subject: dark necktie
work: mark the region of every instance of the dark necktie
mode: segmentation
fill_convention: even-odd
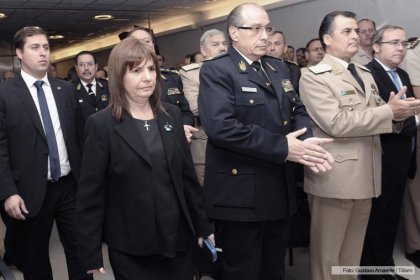
[[[43,123],[44,129],[46,136],[48,145],[50,165],[50,171],[52,180],[57,181],[61,175],[60,164],[58,149],[57,145],[56,138],[52,122],[47,103],[45,95],[42,86],[44,82],[40,80],[34,83],[37,90],[37,95]]]
[[[358,74],[355,68],[355,65],[352,63],[349,64],[347,69],[351,72],[352,75],[361,87],[363,90],[364,92],[365,90],[364,84],[362,80]]]
[[[267,86],[270,86],[271,84],[270,80],[269,79],[266,74],[262,68],[261,63],[258,61],[253,61],[251,65],[252,67],[262,79],[263,79]]]
[[[93,84],[87,84],[88,90],[88,94],[90,99],[92,103],[96,103],[96,98],[95,94],[92,89]]]

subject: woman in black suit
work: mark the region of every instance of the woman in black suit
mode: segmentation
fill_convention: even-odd
[[[202,190],[197,181],[189,149],[183,129],[181,112],[178,107],[160,102],[159,82],[160,74],[157,60],[153,51],[146,45],[131,37],[117,44],[109,56],[109,69],[110,107],[89,117],[85,130],[84,151],[76,205],[79,254],[84,267],[91,273],[98,272],[104,274],[101,245],[103,239],[108,245],[110,262],[116,279],[181,279],[192,279],[192,250],[196,236],[201,243],[203,237],[213,237],[202,203]]]

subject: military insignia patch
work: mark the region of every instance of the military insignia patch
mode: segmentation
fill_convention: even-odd
[[[172,95],[176,95],[181,94],[178,88],[169,88],[167,92],[167,93],[169,96]]]
[[[241,71],[245,71],[247,68],[245,62],[241,61],[239,64],[239,67]]]
[[[101,101],[106,102],[108,100],[108,96],[104,94],[105,95],[101,95]]]
[[[284,80],[282,80],[281,83],[283,88],[285,92],[293,91],[294,90],[293,86],[290,81],[291,80],[286,79]]]
[[[375,84],[371,84],[371,93],[375,95],[377,95],[378,94]]]
[[[355,95],[356,93],[356,91],[354,90],[350,90],[344,91],[345,90],[341,91],[341,96]]]

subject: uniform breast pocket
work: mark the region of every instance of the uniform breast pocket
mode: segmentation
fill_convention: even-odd
[[[254,173],[252,168],[219,168],[217,172],[217,180],[215,185],[211,187],[214,206],[244,208],[255,208],[255,194]]]
[[[237,96],[236,104],[237,108],[237,112],[238,120],[245,124],[249,124],[264,125],[265,111],[265,104],[264,100],[261,96],[254,94],[242,94],[239,96]]]

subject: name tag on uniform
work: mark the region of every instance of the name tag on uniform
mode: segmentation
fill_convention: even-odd
[[[242,87],[242,91],[245,92],[251,92],[255,93],[257,92],[257,88],[249,87]]]
[[[341,91],[341,96],[354,95],[356,94],[356,91],[354,90],[349,90],[347,91]]]
[[[178,88],[169,88],[167,92],[168,95],[177,95],[181,94]]]

